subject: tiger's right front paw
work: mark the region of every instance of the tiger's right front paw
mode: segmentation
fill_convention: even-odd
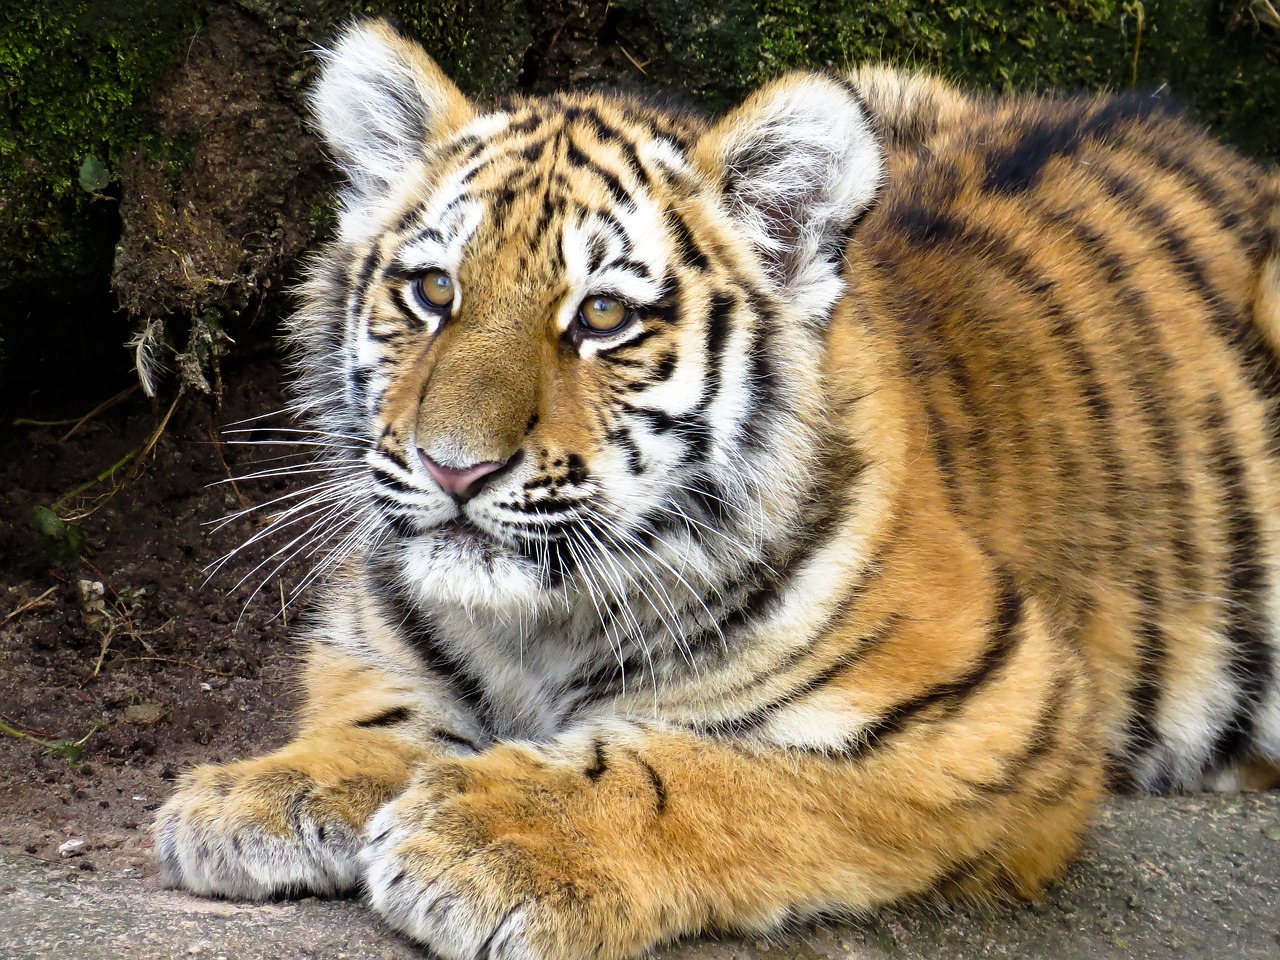
[[[311,893],[329,895],[355,890],[359,882],[360,832],[373,811],[399,794],[407,781],[411,765],[400,758],[305,750],[287,748],[279,753],[233,764],[200,766],[182,776],[175,794],[159,809],[153,829],[162,883],[204,895],[251,899]]]

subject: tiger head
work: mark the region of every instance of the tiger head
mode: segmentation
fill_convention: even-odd
[[[589,93],[512,99],[484,108],[465,97],[417,45],[377,21],[350,25],[326,52],[311,103],[319,131],[344,176],[336,239],[315,259],[292,330],[299,354],[299,406],[323,434],[359,443],[359,455],[346,465],[361,504],[355,537],[389,558],[422,599],[498,610],[529,609],[588,593],[598,603],[682,587],[697,595],[730,571],[761,560],[774,540],[793,535],[822,417],[821,360],[828,323],[843,289],[841,263],[850,228],[874,198],[882,173],[881,151],[854,91],[837,79],[798,72],[771,83],[717,122],[630,96]]]

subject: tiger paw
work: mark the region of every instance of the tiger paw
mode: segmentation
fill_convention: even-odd
[[[252,899],[309,893],[328,895],[353,890],[359,885],[360,831],[372,812],[397,794],[407,781],[411,768],[406,764],[365,756],[366,750],[339,757],[330,750],[308,750],[295,745],[279,753],[249,761],[198,767],[183,776],[175,793],[159,810],[153,829],[161,882],[205,895]]]
[[[624,863],[610,844],[607,826],[590,822],[595,784],[573,765],[542,760],[530,749],[506,745],[480,758],[426,767],[405,793],[376,813],[366,828],[367,844],[361,854],[370,904],[388,923],[446,960],[500,957],[555,960],[624,957],[640,951],[662,936],[631,888],[671,889],[646,875],[645,856],[632,856]]]

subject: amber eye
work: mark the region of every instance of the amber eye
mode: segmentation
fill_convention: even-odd
[[[591,333],[601,334],[614,332],[627,323],[632,316],[632,312],[622,301],[606,296],[592,296],[583,301],[578,311],[578,321],[581,326]]]
[[[416,291],[419,297],[426,306],[436,310],[447,309],[452,305],[455,293],[455,286],[451,277],[442,270],[430,270],[416,281]]]

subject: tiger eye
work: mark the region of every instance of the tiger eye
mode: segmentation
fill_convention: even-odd
[[[454,282],[448,274],[441,270],[430,270],[417,281],[418,291],[423,300],[429,305],[436,308],[448,308],[454,300]]]
[[[619,300],[604,296],[594,296],[584,301],[579,310],[580,322],[591,331],[600,333],[613,331],[624,323],[628,315],[628,308]]]

